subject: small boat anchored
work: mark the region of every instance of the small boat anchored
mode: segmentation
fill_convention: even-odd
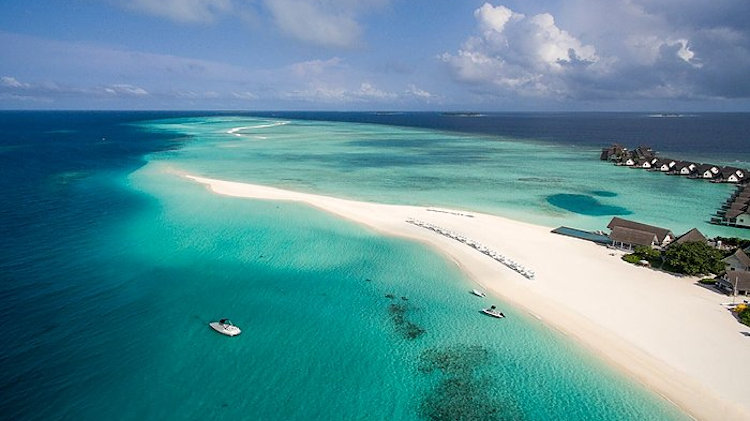
[[[485,292],[477,290],[478,289],[472,289],[471,292],[474,295],[480,297],[486,297],[486,296]]]
[[[496,306],[493,304],[490,308],[482,309],[481,312],[492,317],[499,318],[503,318],[506,316],[501,312],[497,311]]]
[[[228,319],[222,319],[217,322],[210,322],[209,325],[211,328],[220,333],[229,336],[238,336],[241,332],[240,328],[236,326]]]

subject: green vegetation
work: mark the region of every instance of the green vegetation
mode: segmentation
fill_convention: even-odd
[[[633,253],[622,257],[626,262],[637,264],[643,260],[648,261],[652,267],[661,268],[673,272],[690,275],[711,274],[717,274],[723,271],[725,266],[722,260],[725,256],[722,252],[702,242],[689,242],[680,244],[673,244],[664,251],[660,251],[649,247],[643,246],[636,247]],[[714,284],[715,280],[707,278],[699,281],[704,284]]]
[[[713,278],[705,278],[698,281],[700,284],[707,285],[715,285],[717,281]]]
[[[750,306],[744,305],[746,304],[741,304],[736,308],[738,319],[739,317],[740,322],[746,325],[750,326]]]
[[[657,250],[650,247],[642,246],[637,246],[632,254],[628,254],[622,257],[623,260],[630,263],[637,264],[643,260],[648,261],[652,267],[657,267],[662,264],[662,260],[661,253]]]
[[[746,248],[750,246],[750,240],[746,239],[743,239],[735,237],[723,237],[719,236],[714,238],[715,241],[721,241],[723,245],[742,248]]]
[[[722,261],[724,255],[718,250],[702,242],[687,242],[689,243],[675,244],[663,251],[663,258],[665,262],[665,266],[668,270],[689,275],[694,275],[714,273],[719,273],[724,270],[725,265]]]

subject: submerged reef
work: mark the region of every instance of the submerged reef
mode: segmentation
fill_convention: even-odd
[[[480,368],[490,363],[493,357],[487,348],[476,345],[457,345],[442,349],[434,348],[425,350],[420,357],[418,369],[421,373],[428,375],[439,373],[439,379],[434,388],[428,391],[420,403],[419,412],[422,418],[434,421],[499,421],[524,419],[516,405],[502,400],[495,395],[499,387],[491,376],[477,374]]]
[[[409,307],[408,303],[393,303],[389,305],[388,310],[397,332],[405,338],[412,340],[419,337],[425,333],[425,329],[414,323],[406,319],[406,314],[410,307]]]

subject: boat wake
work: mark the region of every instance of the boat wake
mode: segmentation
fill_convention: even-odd
[[[290,123],[290,121],[281,121],[277,122],[256,125],[250,126],[244,126],[232,128],[226,131],[227,134],[231,134],[239,137],[243,137],[246,135],[240,132],[247,130],[262,129],[276,127],[285,125]],[[261,139],[266,139],[266,137],[260,136],[255,137]]]

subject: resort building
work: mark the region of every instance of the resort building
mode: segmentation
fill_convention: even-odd
[[[691,242],[695,242],[708,243],[708,239],[696,228],[694,228],[676,238],[670,245],[678,244],[682,244]]]
[[[627,154],[628,150],[621,145],[617,144],[613,144],[607,148],[603,148],[602,153],[600,157],[601,160],[614,161],[619,161]]]
[[[740,169],[732,167],[726,167],[721,169],[720,176],[722,181],[730,183],[738,183],[745,180],[745,172]]]
[[[672,173],[677,175],[688,176],[693,174],[697,166],[695,163],[689,162],[677,161],[671,170]]]
[[[646,159],[647,160],[639,160],[635,162],[634,168],[639,168],[648,169],[652,168],[652,164],[651,161]]]
[[[675,237],[673,233],[667,229],[627,220],[615,216],[607,226],[611,231],[610,238],[613,246],[625,249],[632,249],[637,246],[646,246],[656,248],[664,247],[671,243]]]
[[[726,266],[726,271],[717,281],[716,287],[730,295],[750,295],[750,258],[744,250],[738,248],[734,254],[723,259]]]
[[[719,171],[718,167],[707,164],[702,164],[697,167],[695,171],[697,178],[712,179],[717,175]]]
[[[673,166],[675,162],[675,161],[668,160],[664,160],[656,159],[652,164],[652,168],[655,170],[662,172],[667,172],[671,170],[670,162]]]
[[[717,280],[716,287],[730,295],[742,295],[746,296],[750,295],[750,272],[744,271],[735,271],[731,272],[726,272],[722,277]]]
[[[730,226],[750,228],[750,214],[748,211],[748,207],[749,206],[745,205],[737,209],[731,209],[726,212],[722,225],[726,225]]]
[[[726,270],[729,273],[735,271],[750,271],[750,258],[742,249],[738,248],[736,252],[730,256],[723,259],[723,260],[727,267]]]

